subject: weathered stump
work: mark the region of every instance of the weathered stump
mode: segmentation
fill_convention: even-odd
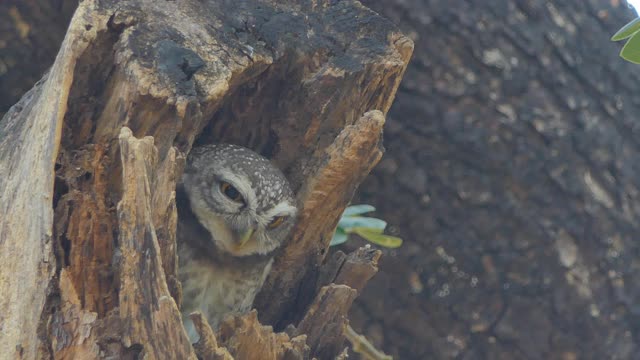
[[[342,348],[342,326],[356,291],[348,287],[351,277],[357,290],[374,272],[378,255],[369,258],[371,274],[339,275],[329,279],[348,283],[340,286],[323,283],[328,270],[321,270],[333,229],[356,188],[382,155],[381,135],[385,117],[414,46],[388,22],[356,1],[245,1],[241,2],[84,0],[77,9],[54,65],[38,84],[8,111],[0,123],[0,327],[0,358],[134,358],[143,354],[151,358],[247,358],[251,353],[275,359],[335,356]],[[281,329],[290,324],[298,327],[292,337],[259,324],[254,313],[232,320],[221,327],[219,345],[203,323],[198,324],[204,339],[194,350],[186,338],[179,315],[180,287],[176,277],[175,231],[177,218],[174,192],[186,156],[193,146],[212,142],[230,142],[246,146],[268,157],[285,172],[297,192],[302,211],[300,220],[256,303],[262,321]],[[337,292],[317,289],[325,285],[343,294],[339,308],[318,300]],[[336,335],[323,340],[313,330],[323,323]],[[241,329],[254,332],[261,340],[245,336]]]

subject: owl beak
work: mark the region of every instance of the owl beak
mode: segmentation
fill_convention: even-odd
[[[240,240],[238,244],[238,248],[242,248],[252,237],[254,233],[254,229],[250,229],[244,233],[240,239]]]

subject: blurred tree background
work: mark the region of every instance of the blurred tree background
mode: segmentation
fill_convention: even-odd
[[[369,284],[352,312],[352,325],[384,351],[402,359],[633,359],[640,353],[640,250],[637,238],[640,216],[640,127],[639,68],[617,57],[621,44],[610,42],[611,35],[636,16],[623,0],[503,0],[469,1],[367,0],[362,3],[391,19],[415,40],[415,53],[388,119],[385,136],[387,152],[354,201],[376,205],[374,216],[387,220],[395,233],[405,240],[401,248],[385,251],[380,272]],[[0,3],[0,115],[37,81],[52,62],[76,2],[70,0],[6,0]],[[362,243],[352,240],[341,247],[356,247]]]
[[[638,165],[640,161],[638,84],[640,69],[617,56],[621,46],[608,39],[635,15],[624,1],[585,0],[559,1],[436,1],[388,0],[363,2],[391,19],[415,39],[415,53],[389,117],[385,139],[387,154],[361,188],[359,201],[378,206],[378,215],[396,226],[406,243],[399,250],[383,257],[382,271],[368,285],[353,316],[355,325],[389,352],[403,359],[629,359],[638,357],[640,334],[640,265],[638,235],[640,202]]]

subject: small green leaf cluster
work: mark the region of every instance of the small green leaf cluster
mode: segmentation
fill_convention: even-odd
[[[630,38],[621,50],[620,55],[623,59],[640,65],[640,17],[630,22],[613,35],[611,39],[613,41],[618,41]]]
[[[387,224],[384,220],[371,217],[364,217],[360,215],[374,211],[374,207],[370,205],[354,205],[346,208],[342,215],[330,244],[331,247],[346,242],[351,234],[356,234],[370,242],[383,247],[392,248],[398,248],[402,243],[402,239],[392,236],[383,234]]]

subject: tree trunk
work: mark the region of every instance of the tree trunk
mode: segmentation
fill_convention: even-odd
[[[334,358],[343,348],[347,313],[357,293],[375,272],[379,253],[361,250],[348,257],[340,255],[322,267],[336,222],[357,187],[382,155],[381,128],[413,49],[413,43],[396,30],[393,25],[355,1],[246,1],[238,2],[85,0],[78,5],[53,66],[38,84],[7,112],[0,123],[0,294],[0,358],[152,358],[271,359]],[[258,322],[255,312],[223,322],[217,339],[202,316],[192,316],[202,336],[195,349],[189,343],[179,317],[180,286],[176,278],[175,234],[177,217],[174,190],[191,147],[213,142],[229,142],[247,146],[270,158],[284,171],[297,193],[302,214],[285,249],[278,259],[256,303],[261,320],[289,333],[275,333]],[[21,16],[16,6],[12,18]]]
[[[395,21],[416,42],[416,51],[390,114],[385,138],[386,156],[361,188],[358,200],[378,207],[376,215],[391,222],[405,239],[405,245],[382,256],[381,269],[356,302],[351,314],[354,328],[364,334],[380,348],[402,359],[636,359],[640,351],[640,331],[637,305],[640,301],[640,245],[638,238],[640,219],[640,150],[638,132],[640,68],[617,57],[621,44],[609,41],[611,35],[635,16],[622,1],[564,1],[516,0],[468,1],[364,0],[366,5]]]
[[[77,0],[27,0],[15,1],[0,1],[0,119],[37,81],[41,78],[44,71],[50,67],[63,39],[72,14],[77,6]]]
[[[383,254],[380,272],[356,300],[350,315],[355,329],[363,333],[379,347],[401,359],[589,359],[633,359],[640,350],[637,304],[640,296],[637,233],[638,176],[635,169],[639,154],[635,133],[636,129],[638,66],[623,62],[617,55],[620,45],[609,41],[610,36],[633,16],[623,1],[544,1],[540,0],[442,1],[364,0],[365,4],[398,24],[417,44],[417,50],[385,128],[386,155],[361,189],[358,201],[374,204],[378,209],[376,216],[386,219],[405,239],[403,247]],[[26,89],[32,85],[31,63],[15,60],[8,74]],[[15,4],[25,22],[32,20],[19,4],[39,3],[27,0],[0,3]],[[348,251],[362,244],[356,241],[343,247]],[[14,103],[3,96],[0,101],[5,108]],[[64,17],[57,17],[57,23],[66,24]],[[12,16],[7,24],[18,24]],[[36,21],[32,31],[42,28]],[[0,50],[0,60],[8,55]]]

